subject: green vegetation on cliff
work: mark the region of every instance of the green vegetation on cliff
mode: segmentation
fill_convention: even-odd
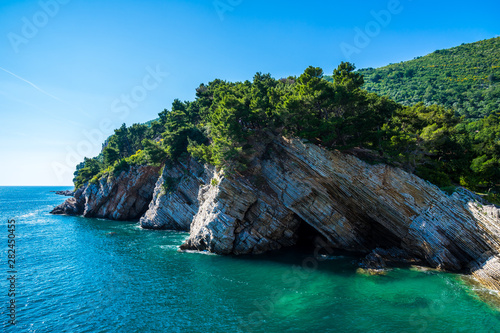
[[[469,118],[483,118],[500,110],[500,37],[498,37],[448,49],[438,50],[431,54],[408,61],[390,65],[376,69],[370,68],[357,71],[364,76],[365,82],[364,89],[382,95],[386,95],[397,102],[409,106],[421,102],[427,105],[438,104],[454,110],[459,115]],[[325,79],[332,81],[331,76]]]
[[[404,168],[440,186],[463,185],[473,189],[484,188],[493,190],[500,181],[500,126],[497,114],[472,122],[458,118],[453,110],[434,105],[426,106],[421,103],[411,106],[404,106],[389,99],[361,89],[364,82],[363,76],[350,63],[342,63],[333,73],[333,82],[324,81],[322,68],[308,67],[301,76],[275,79],[268,74],[257,73],[252,81],[228,82],[217,79],[196,89],[196,98],[193,102],[175,100],[170,110],[160,111],[159,118],[148,125],[134,125],[128,128],[124,125],[109,138],[99,157],[85,160],[75,173],[75,186],[80,186],[88,181],[97,181],[103,174],[120,172],[135,164],[164,164],[191,156],[232,172],[245,173],[255,150],[255,145],[274,135],[297,136],[329,149],[337,149],[355,154],[373,162],[383,162]]]

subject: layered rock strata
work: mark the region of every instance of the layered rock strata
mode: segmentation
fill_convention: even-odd
[[[97,183],[92,183],[82,187],[75,192],[74,196],[52,210],[51,214],[81,215],[88,217],[105,218],[115,220],[131,220],[138,219],[143,215],[151,201],[158,175],[159,168],[150,166],[132,166],[129,170],[123,171],[118,175],[109,174],[99,179]]]
[[[398,248],[433,267],[454,271],[471,271],[492,288],[500,289],[498,269],[500,246],[500,233],[499,210],[492,206],[481,205],[478,198],[466,191],[461,191],[449,196],[433,185],[400,169],[384,165],[370,165],[353,156],[329,151],[297,139],[282,139],[273,142],[268,148],[268,154],[254,161],[251,172],[258,177],[258,184],[252,177],[244,176],[227,178],[222,172],[215,174],[213,183],[219,184],[201,187],[199,197],[199,209],[193,220],[190,236],[180,248],[187,249],[205,250],[222,254],[259,253],[291,243],[301,235],[295,233],[302,222],[312,227],[334,248],[367,253],[376,248]]]
[[[190,234],[180,249],[206,251],[222,254],[256,254],[319,238],[327,247],[367,254],[362,266],[379,268],[399,262],[426,264],[431,267],[452,271],[469,272],[488,288],[500,290],[500,210],[481,201],[479,197],[463,189],[449,196],[433,185],[400,169],[381,164],[371,165],[353,156],[336,151],[330,151],[298,139],[273,138],[265,138],[256,146],[245,173],[228,176],[210,166],[205,166],[190,159],[177,162],[164,168],[160,177],[157,168],[146,166],[132,168],[116,177],[108,176],[75,192],[74,197],[54,209],[53,213],[126,220],[140,218],[142,228],[158,229],[189,230]]]
[[[198,199],[198,193],[200,188],[210,182],[213,175],[213,167],[205,166],[197,162],[193,158],[186,161],[180,161],[172,165],[166,165],[162,171],[162,175],[158,179],[154,191],[153,197],[145,214],[141,217],[140,222],[141,227],[148,229],[163,229],[189,231],[194,216],[198,211],[199,206]]]

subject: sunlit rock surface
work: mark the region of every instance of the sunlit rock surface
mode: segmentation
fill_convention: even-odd
[[[152,198],[158,174],[159,168],[150,166],[131,166],[129,170],[123,171],[116,176],[112,174],[103,177],[96,183],[87,184],[76,191],[75,195],[62,204],[56,207],[51,213],[55,214],[78,215],[82,215],[86,217],[104,218],[116,220],[132,220],[140,218],[146,210]]]
[[[318,239],[327,247],[367,254],[361,266],[379,269],[396,263],[421,264],[445,270],[470,273],[487,288],[500,290],[500,210],[483,202],[480,198],[463,189],[449,196],[433,185],[400,169],[381,164],[371,165],[353,156],[336,151],[329,151],[301,140],[271,137],[255,145],[255,151],[244,174],[235,173],[229,176],[211,166],[205,166],[189,158],[167,165],[159,176],[159,168],[148,166],[133,167],[115,177],[111,175],[78,190],[73,197],[54,209],[52,213],[106,218],[120,220],[140,219],[141,227],[152,229],[189,230],[190,234],[180,249],[208,251],[220,254],[256,254]]]
[[[141,227],[149,229],[164,229],[189,231],[191,222],[199,207],[198,200],[198,192],[200,187],[210,182],[213,175],[213,167],[206,167],[192,159],[180,161],[172,165],[165,166],[162,171],[162,175],[158,178],[154,191],[153,198],[150,203],[147,212],[141,217],[140,221]]]
[[[297,139],[273,141],[266,149],[267,153],[254,160],[248,175],[227,177],[222,173],[215,174],[213,183],[200,188],[199,209],[193,220],[190,236],[180,248],[185,249],[205,250],[222,254],[259,253],[291,244],[302,235],[296,233],[301,222],[313,227],[333,248],[368,253],[376,248],[400,248],[418,261],[422,261],[433,267],[454,271],[471,271],[492,288],[499,289],[498,259],[500,234],[499,210],[493,206],[482,205],[473,194],[463,190],[449,196],[433,185],[400,169],[381,164],[370,165],[353,156],[334,151],[329,151]]]

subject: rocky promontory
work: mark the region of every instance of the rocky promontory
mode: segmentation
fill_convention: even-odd
[[[353,156],[337,151],[330,151],[302,140],[277,137],[256,146],[256,151],[244,173],[227,175],[224,171],[187,159],[165,167],[159,177],[157,168],[142,166],[123,173],[114,179],[107,178],[78,190],[73,197],[52,212],[118,219],[139,219],[142,227],[156,229],[190,230],[190,235],[180,249],[208,251],[220,254],[256,254],[319,238],[331,248],[367,254],[363,265],[383,266],[385,261],[398,260],[422,263],[433,268],[473,274],[482,284],[492,289],[500,290],[500,210],[464,189],[448,195],[435,186],[400,169],[383,164],[371,165]]]
[[[74,192],[74,196],[52,210],[51,214],[81,215],[88,217],[104,218],[116,220],[132,220],[139,219],[145,212],[152,198],[158,175],[159,168],[151,166],[132,166],[129,170],[123,171],[116,175],[112,173],[104,176],[99,179],[97,183],[90,183]]]
[[[370,165],[353,156],[336,151],[329,151],[297,139],[282,139],[272,143],[268,148],[272,153],[256,160],[253,168],[258,174],[258,182],[251,181],[252,177],[239,176],[228,178],[221,171],[214,177],[219,185],[200,188],[200,208],[193,220],[190,236],[180,248],[203,250],[224,254],[259,253],[291,243],[302,236],[299,232],[303,224],[310,226],[334,248],[352,251],[369,253],[376,248],[396,248],[432,267],[452,271],[471,272],[491,288],[500,289],[499,278],[500,226],[498,209],[481,203],[481,199],[464,189],[449,196],[433,185],[400,169],[381,164]]]

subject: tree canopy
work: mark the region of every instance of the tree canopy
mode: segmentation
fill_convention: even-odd
[[[485,118],[473,121],[458,117],[453,109],[441,106],[418,103],[412,106],[406,106],[363,89],[364,78],[351,63],[341,63],[333,73],[333,82],[325,81],[322,68],[309,66],[300,76],[276,79],[269,74],[256,73],[252,81],[230,82],[218,79],[197,87],[195,101],[174,101],[170,110],[161,111],[157,120],[145,124],[122,125],[105,143],[101,154],[93,159],[86,158],[75,173],[75,186],[80,186],[86,182],[98,180],[103,174],[117,174],[132,165],[143,164],[163,165],[184,158],[196,158],[232,172],[245,172],[257,142],[270,134],[301,137],[328,149],[337,149],[352,153],[362,150],[370,152],[364,155],[370,162],[385,162],[405,169],[443,187],[460,184],[473,189],[487,189],[494,192],[500,182],[500,126],[496,112]]]

